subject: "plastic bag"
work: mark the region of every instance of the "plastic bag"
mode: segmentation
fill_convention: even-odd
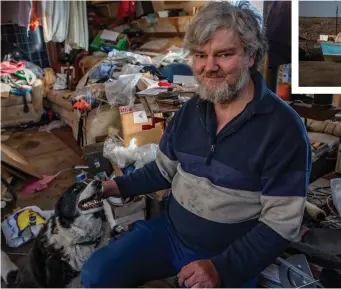
[[[26,68],[32,71],[36,76],[37,77],[39,78],[43,78],[44,74],[44,72],[42,68],[33,63],[28,61],[24,61]]]
[[[50,217],[54,214],[54,210],[48,211],[43,211],[38,207],[34,206],[30,206],[22,209],[18,211],[12,215],[2,222],[2,230],[6,240],[7,246],[14,248],[18,247],[26,243],[37,236]]]
[[[146,164],[156,160],[156,156],[158,148],[158,145],[156,144],[147,144],[136,148],[134,157],[136,161],[135,164],[135,168],[137,169],[141,168]]]
[[[330,181],[331,187],[332,197],[334,205],[341,217],[341,178],[335,178],[337,179],[333,179]]]
[[[76,101],[80,101],[82,99],[92,107],[90,108],[94,108],[96,105],[96,97],[93,93],[90,87],[86,86],[82,88],[73,92],[72,95],[72,99]]]
[[[121,75],[132,74],[139,73],[143,67],[144,66],[135,65],[131,64],[127,64],[123,66],[121,70]]]
[[[110,136],[104,143],[103,156],[109,159],[113,163],[120,167],[120,168],[124,168],[134,163],[136,169],[143,167],[144,165],[153,161],[156,159],[158,145],[154,144],[148,144],[140,146],[136,146],[136,139],[134,138],[131,140],[128,147],[124,147],[121,139],[117,136]]]
[[[57,79],[53,87],[54,90],[62,90],[67,88],[67,75],[65,74],[58,73],[56,74],[57,78]]]
[[[63,127],[67,125],[65,121],[63,120],[57,120],[53,121],[46,125],[40,127],[39,130],[41,132],[49,132],[54,129]]]
[[[120,106],[120,105],[132,107],[134,103],[135,99],[136,86],[139,80],[143,74],[139,73],[135,74],[122,75],[116,80],[109,82],[105,82],[105,90],[107,99],[110,105],[115,106]]]
[[[134,152],[137,146],[136,144],[136,140],[132,139],[128,147],[124,147],[121,139],[117,136],[111,136],[104,142],[103,151],[103,156],[108,159],[113,163],[120,167],[120,168],[124,168],[131,164],[135,162],[134,156]]]
[[[153,63],[150,57],[148,56],[137,54],[131,52],[125,51],[119,51],[115,49],[114,49],[108,53],[108,56],[111,58],[118,59],[122,59],[127,58],[131,59],[131,60],[133,64],[137,63],[142,64],[153,64]]]
[[[110,78],[115,68],[115,65],[109,63],[103,62],[101,64],[90,69],[92,70],[89,71],[88,78],[90,83],[92,82],[96,82],[103,79]]]
[[[189,54],[189,52],[177,47],[173,46],[169,49],[170,51],[168,54],[164,55],[160,55],[153,58],[154,65],[158,68],[161,66],[165,66],[172,63],[185,63],[188,61],[186,60]]]

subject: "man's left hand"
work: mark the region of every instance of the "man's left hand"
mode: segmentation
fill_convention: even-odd
[[[184,285],[188,288],[216,288],[220,286],[221,280],[219,275],[214,265],[211,260],[198,260],[200,261],[195,261],[183,267],[178,275],[178,282],[180,286]]]

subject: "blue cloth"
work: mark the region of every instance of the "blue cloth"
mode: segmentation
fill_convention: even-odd
[[[192,76],[193,74],[193,72],[190,66],[186,64],[179,64],[173,63],[175,64],[170,64],[161,69],[161,71],[162,75],[168,79],[168,81],[173,82],[174,78],[174,75],[181,75]]]
[[[85,263],[81,271],[81,280],[84,287],[89,288],[115,288],[119,287],[123,288],[140,286],[149,281],[175,276],[181,271],[182,267],[194,261],[202,259],[207,259],[213,256],[198,251],[194,251],[185,246],[177,236],[165,211],[161,216],[147,221],[138,221],[133,224],[132,230],[128,232],[120,238],[111,240],[108,245],[96,251]],[[256,287],[257,277],[245,283],[244,288],[252,288]]]

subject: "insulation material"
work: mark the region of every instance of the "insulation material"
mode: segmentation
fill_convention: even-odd
[[[333,135],[339,137],[341,137],[341,124],[328,121],[319,121],[308,119],[307,124],[309,131],[324,133]]]

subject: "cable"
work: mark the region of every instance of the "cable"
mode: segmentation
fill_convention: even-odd
[[[339,214],[336,213],[329,203],[330,203],[330,199],[332,199],[332,195],[331,195],[327,197],[327,203],[326,203],[329,210],[334,216],[339,217],[340,217]],[[341,221],[341,218],[340,219]]]

